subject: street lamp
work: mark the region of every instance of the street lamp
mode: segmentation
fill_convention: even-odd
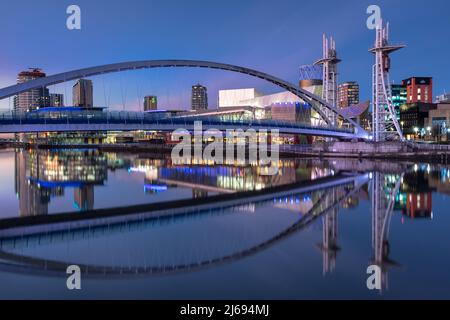
[[[414,127],[413,129],[415,133],[415,139],[419,138],[418,137],[418,131],[419,131],[418,127]]]

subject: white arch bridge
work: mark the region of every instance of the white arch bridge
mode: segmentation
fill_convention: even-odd
[[[354,121],[345,115],[338,109],[315,95],[292,84],[276,77],[256,70],[233,65],[207,61],[187,60],[145,60],[119,63],[93,67],[66,72],[7,87],[0,89],[0,100],[14,96],[21,93],[86,77],[90,77],[109,73],[143,69],[181,67],[219,69],[243,74],[262,79],[278,86],[294,94],[307,103],[320,115],[326,126],[313,126],[283,122],[276,122],[265,120],[241,121],[224,124],[217,118],[209,118],[205,128],[226,129],[251,127],[258,129],[279,129],[281,133],[288,133],[348,138],[370,139],[369,134]],[[67,131],[85,131],[98,130],[102,131],[117,130],[129,131],[142,129],[163,130],[174,130],[180,126],[174,117],[164,119],[153,117],[149,117],[143,114],[133,114],[127,113],[117,116],[105,112],[95,118],[87,114],[65,115],[56,119],[44,114],[40,115],[20,114],[13,113],[0,115],[0,133],[39,132],[52,131],[56,132]],[[328,109],[343,120],[351,129],[332,127],[323,110]],[[183,119],[186,130],[199,118],[193,117],[188,119]]]

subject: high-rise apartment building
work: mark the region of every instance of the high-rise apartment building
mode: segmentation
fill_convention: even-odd
[[[76,107],[88,108],[92,108],[93,106],[93,85],[91,80],[81,79],[77,81],[73,87],[73,105]]]
[[[192,110],[207,110],[208,107],[208,103],[207,88],[199,84],[192,86],[192,95],[191,104]]]
[[[346,108],[359,103],[359,86],[356,82],[352,81],[353,82],[347,82],[343,83],[338,86],[338,104],[340,108]]]
[[[41,107],[48,106],[49,102],[49,94],[47,88],[43,87],[44,88],[33,89],[23,93],[21,93],[14,97],[14,111],[26,112],[35,110]],[[18,74],[17,83],[19,84],[23,83],[40,78],[47,76],[41,69],[33,68],[26,71],[23,71]]]

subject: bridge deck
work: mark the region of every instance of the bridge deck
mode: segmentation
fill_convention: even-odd
[[[353,129],[324,126],[314,126],[302,123],[272,120],[226,120],[216,117],[195,116],[191,117],[171,117],[158,114],[150,114],[139,112],[74,112],[36,113],[6,113],[0,114],[0,133],[21,133],[44,132],[89,131],[122,131],[149,130],[172,131],[183,128],[192,131],[196,121],[201,121],[203,129],[234,130],[238,129],[273,130],[277,129],[281,133],[299,134],[336,137],[341,138],[353,138],[357,137]]]

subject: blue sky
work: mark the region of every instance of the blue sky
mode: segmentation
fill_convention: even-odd
[[[333,35],[337,42],[338,52],[343,61],[339,67],[341,81],[354,80],[360,82],[362,100],[370,97],[371,67],[374,58],[367,51],[373,42],[374,32],[366,28],[366,8],[371,4],[380,5],[384,19],[391,23],[391,41],[407,44],[407,48],[393,54],[391,79],[397,82],[412,75],[435,77],[435,95],[450,91],[450,17],[450,2],[446,0],[419,1],[415,0],[364,1],[358,0],[328,1],[270,0],[199,0],[195,1],[169,0],[88,1],[84,0],[41,0],[4,1],[0,5],[0,34],[2,41],[0,53],[0,86],[14,84],[17,72],[30,67],[41,67],[49,74],[91,66],[130,60],[163,59],[171,58],[209,60],[245,66],[267,72],[297,84],[299,66],[311,63],[320,57],[322,33]],[[190,86],[198,82],[208,86],[211,106],[215,106],[217,89],[256,86],[262,91],[273,92],[277,89],[260,81],[225,72],[183,69],[179,70],[151,70],[112,75],[94,79],[96,105],[108,104],[115,108],[135,108],[143,94],[158,94],[160,104],[171,107],[187,107],[189,103]],[[71,4],[80,5],[82,12],[82,31],[69,31],[66,27],[66,7]],[[70,101],[71,83],[49,89],[64,93]],[[0,106],[6,109],[9,105],[9,101],[1,101]]]

